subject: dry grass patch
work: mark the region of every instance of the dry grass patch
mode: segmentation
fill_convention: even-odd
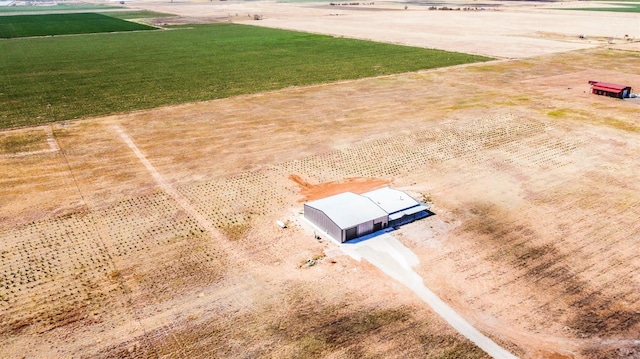
[[[226,224],[221,226],[220,229],[227,238],[232,241],[238,241],[246,238],[252,226],[247,222],[238,222],[236,223]]]
[[[45,150],[49,148],[47,141],[48,133],[40,129],[33,130],[27,130],[13,131],[2,133],[0,133],[0,155],[5,154],[13,154],[25,152],[31,152],[41,150]]]
[[[638,132],[640,132],[640,125],[626,121],[621,120],[613,117],[604,117],[603,122],[608,126],[625,131],[637,133]]]

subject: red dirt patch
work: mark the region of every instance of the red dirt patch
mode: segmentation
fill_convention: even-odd
[[[305,180],[298,175],[293,174],[288,177],[290,179],[300,186],[300,193],[305,197],[299,202],[314,200],[326,197],[345,192],[351,192],[359,194],[373,190],[384,186],[390,184],[389,180],[378,179],[374,178],[358,177],[346,178],[340,181],[327,182],[314,185]]]

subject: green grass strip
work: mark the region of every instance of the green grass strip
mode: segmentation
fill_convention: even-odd
[[[104,15],[112,17],[119,19],[139,19],[156,18],[160,18],[177,17],[177,15],[150,11],[142,10],[137,10],[135,11],[114,11],[102,13]]]
[[[589,11],[612,12],[636,13],[640,13],[640,4],[619,3],[614,5],[620,5],[620,7],[612,7],[580,8],[573,8],[561,9],[564,10],[574,10]]]
[[[9,16],[0,16],[0,38],[13,38],[39,36],[78,34],[125,31],[150,30],[155,28],[149,26],[122,20],[116,18],[95,13],[71,13],[69,14],[27,15]]]
[[[122,9],[122,6],[100,5],[91,5],[87,4],[81,5],[76,5],[56,4],[58,5],[46,6],[10,6],[0,7],[0,13],[10,13],[49,12],[79,11],[87,10],[88,11],[110,9]]]
[[[220,23],[173,30],[75,36],[0,40],[0,127],[4,128],[135,110],[202,100],[206,100],[297,86],[413,71],[490,60],[485,57],[442,51],[233,24]]]

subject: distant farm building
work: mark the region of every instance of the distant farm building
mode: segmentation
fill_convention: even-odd
[[[326,233],[335,239],[344,242],[390,227],[402,225],[427,216],[429,207],[417,201],[401,191],[386,187],[359,195],[348,192],[309,202],[304,205],[304,217]]]
[[[591,93],[594,94],[623,99],[629,97],[631,93],[631,87],[627,86],[620,85],[595,81],[588,81],[591,86]]]

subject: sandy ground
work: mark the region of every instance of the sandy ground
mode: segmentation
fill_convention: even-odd
[[[521,58],[599,46],[609,42],[623,43],[630,39],[640,40],[640,24],[636,13],[619,13],[571,11],[556,10],[562,7],[585,7],[583,2],[552,3],[540,2],[508,2],[486,1],[479,5],[441,2],[437,6],[480,8],[484,10],[462,11],[430,11],[427,6],[422,6],[411,3],[377,1],[370,5],[346,6],[329,6],[327,2],[296,3],[254,2],[235,1],[178,3],[156,2],[143,0],[129,4],[132,8],[141,8],[176,14],[187,17],[212,17],[227,21],[248,23],[254,25],[349,37],[470,53],[499,58]],[[589,6],[607,6],[603,4],[589,2]],[[253,21],[254,15],[260,15],[263,20]]]
[[[313,238],[313,231],[300,221],[301,200],[339,189],[367,189],[371,184],[391,185],[430,203],[436,215],[393,231],[394,238],[416,255],[413,269],[427,287],[472,326],[506,350],[521,358],[594,358],[640,356],[640,252],[636,249],[640,231],[638,104],[589,94],[588,80],[619,82],[640,88],[639,52],[601,48],[299,88],[2,132],[0,143],[21,143],[15,139],[33,137],[38,141],[1,149],[0,160],[0,308],[0,357],[137,357],[410,357],[486,357],[485,353],[432,311],[413,290],[390,278],[367,260],[355,261],[330,242]],[[287,230],[274,225],[277,219],[288,223]]]

